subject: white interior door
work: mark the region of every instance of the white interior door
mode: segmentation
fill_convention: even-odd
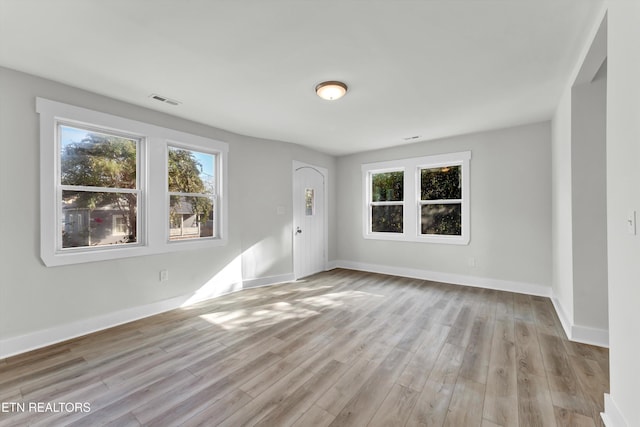
[[[326,261],[325,204],[325,192],[326,170],[309,165],[294,162],[293,194],[293,218],[294,274],[297,279],[325,270]]]

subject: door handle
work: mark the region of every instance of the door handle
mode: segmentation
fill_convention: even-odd
[[[302,234],[302,229],[301,231],[300,227],[297,227],[296,230],[296,234]]]

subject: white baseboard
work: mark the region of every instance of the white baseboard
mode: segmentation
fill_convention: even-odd
[[[628,427],[629,425],[615,403],[610,394],[605,393],[604,398],[604,405],[605,411],[601,413],[601,417],[606,427]]]
[[[179,308],[183,306],[213,298],[243,289],[276,284],[294,280],[292,272],[290,274],[245,280],[241,283],[230,284],[218,293],[205,296],[188,295],[180,296],[158,302],[126,309],[54,327],[0,340],[0,359],[9,357],[85,335],[136,320]]]
[[[551,296],[551,288],[544,285],[473,276],[423,270],[365,263],[341,260],[337,260],[330,263],[335,268],[341,268],[406,277],[460,285],[521,293],[531,295],[549,297]]]
[[[609,347],[609,334],[608,330],[579,325],[574,324],[566,313],[562,305],[554,294],[551,299],[557,314],[560,319],[563,328],[568,339],[572,341],[607,348]]]
[[[0,359],[23,353],[84,335],[157,314],[180,307],[187,298],[181,296],[170,299],[142,306],[134,307],[54,327],[33,332],[23,335],[0,340]]]
[[[247,279],[243,281],[243,289],[260,287],[264,286],[268,286],[281,283],[291,282],[295,280],[294,274],[292,273],[287,274],[262,278]]]
[[[609,334],[608,330],[601,329],[578,325],[573,325],[571,329],[571,335],[569,339],[577,342],[607,348],[609,347]]]
[[[552,303],[559,318],[561,322],[561,324],[568,339],[571,339],[572,331],[572,326],[573,324],[556,295],[554,294],[551,298]]]
[[[551,298],[552,302],[567,336],[569,340],[592,345],[608,348],[609,335],[607,330],[599,329],[573,324],[549,286],[513,281],[447,273],[365,263],[341,260],[336,260],[327,264],[333,268],[342,268],[391,275],[435,281],[446,283],[520,293]]]
[[[338,261],[334,260],[332,261],[328,261],[326,264],[326,271],[333,270],[331,269],[339,268]]]
[[[291,273],[282,275],[244,280],[243,282],[229,285],[221,292],[194,298],[194,295],[182,296],[142,306],[135,307],[75,322],[0,340],[0,359],[12,356],[98,331],[181,307],[187,303],[198,302],[243,289],[258,287],[293,281],[295,276]],[[327,270],[341,268],[421,279],[461,285],[507,291],[547,297],[551,297],[551,289],[543,285],[430,271],[339,260],[327,262]],[[552,298],[554,306],[569,339],[575,341],[604,347],[608,347],[608,331],[574,325],[568,319],[557,299]]]

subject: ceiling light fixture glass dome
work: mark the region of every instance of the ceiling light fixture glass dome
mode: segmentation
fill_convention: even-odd
[[[315,90],[318,96],[326,100],[336,100],[344,96],[348,89],[346,84],[342,82],[338,81],[326,81],[317,85]]]

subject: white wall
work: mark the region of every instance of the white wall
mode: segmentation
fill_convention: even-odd
[[[551,180],[550,123],[545,122],[500,130],[479,133],[347,156],[338,159],[338,179],[340,187],[338,198],[338,264],[369,269],[375,266],[393,267],[384,271],[399,273],[411,271],[414,275],[449,281],[503,288],[518,288],[535,293],[550,294],[551,272]],[[361,164],[366,163],[462,151],[471,150],[471,240],[468,246],[373,240],[363,238],[363,210]],[[469,266],[470,257],[475,258],[476,267]]]
[[[161,306],[166,307],[189,298],[200,290],[199,296],[219,294],[238,282],[265,283],[292,277],[292,160],[298,160],[328,168],[330,175],[335,174],[335,158],[292,144],[263,140],[237,135],[14,71],[0,68],[0,140],[3,146],[0,161],[0,349],[0,358],[21,346],[44,345],[48,341],[65,338],[63,330],[83,332],[81,324],[102,326],[115,320],[124,321],[136,313],[145,313]],[[39,257],[39,128],[35,105],[36,96],[50,99],[229,142],[229,243],[226,247],[50,268],[45,267]],[[169,270],[169,282],[160,283],[158,279],[161,268]],[[329,220],[331,243],[335,233],[332,207]],[[336,205],[331,198],[336,194],[335,185],[329,191],[329,207]],[[329,259],[335,258],[335,244],[330,243]],[[277,206],[285,207],[285,215],[277,215]]]
[[[571,177],[571,91],[568,87],[560,100],[552,121],[552,249],[552,284],[555,306],[566,330],[570,331],[574,316],[573,307],[573,243]]]
[[[610,393],[605,396],[605,411],[603,418],[608,427],[628,427],[640,425],[639,393],[640,371],[638,364],[640,345],[640,235],[629,234],[627,221],[631,212],[640,212],[640,78],[640,53],[637,42],[640,38],[640,2],[633,0],[609,0],[592,29],[591,36],[587,38],[576,69],[559,104],[553,120],[553,185],[554,293],[563,307],[567,308],[573,320],[575,307],[575,322],[602,322],[601,311],[592,316],[588,313],[594,301],[585,300],[581,287],[582,280],[574,276],[574,242],[580,242],[565,228],[572,227],[576,217],[566,200],[577,200],[585,195],[572,194],[570,154],[572,146],[571,121],[572,116],[571,87],[576,79],[581,84],[583,61],[593,71],[595,66],[588,58],[588,49],[606,11],[607,33],[606,51],[607,61],[606,109],[606,206],[608,293],[608,333],[610,352]],[[589,162],[584,153],[578,157],[578,162]],[[583,102],[582,94],[578,94],[576,102]],[[576,174],[573,179],[580,179],[581,174]]]
[[[573,302],[574,320],[575,325],[608,332],[607,241],[606,230],[606,60],[592,82],[575,85],[572,90],[571,145],[572,201],[572,217],[574,298]]]
[[[603,15],[599,15],[586,35],[581,51],[577,55],[576,64],[558,104],[552,122],[552,215],[553,265],[552,282],[554,303],[568,337],[577,341],[607,346],[608,340],[606,217],[606,163],[605,159],[606,129],[606,66],[601,66],[606,58],[606,21],[601,25]]]
[[[630,235],[627,230],[627,217],[632,210],[640,213],[640,50],[637,45],[640,38],[640,1],[615,0],[608,2],[608,27],[607,148],[608,256],[610,352],[610,398],[605,401],[607,415],[612,422],[607,426],[623,426],[626,418],[626,426],[640,426],[640,395],[638,388],[640,381],[640,250],[640,235]]]

